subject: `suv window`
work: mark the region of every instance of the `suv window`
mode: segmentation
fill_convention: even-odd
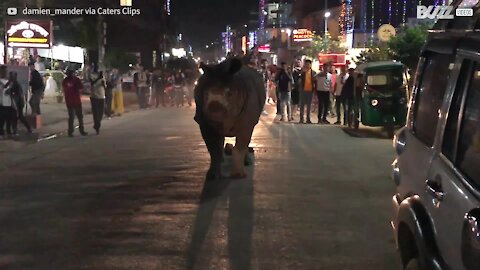
[[[480,187],[480,106],[480,65],[478,62],[475,66],[474,71],[468,91],[465,104],[465,108],[462,123],[459,140],[456,165],[462,173],[466,175],[469,180],[478,187]]]
[[[430,147],[433,146],[439,117],[439,111],[442,104],[450,73],[451,66],[450,55],[442,54],[433,54],[425,60],[424,69],[421,81],[416,94],[415,103],[413,130],[417,138]]]
[[[455,162],[455,156],[457,143],[457,139],[459,128],[459,116],[461,109],[464,94],[467,83],[470,80],[472,73],[471,71],[472,61],[467,60],[463,60],[457,83],[448,114],[448,117],[443,138],[442,152],[450,161]]]

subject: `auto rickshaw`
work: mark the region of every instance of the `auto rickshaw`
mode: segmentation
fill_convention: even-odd
[[[391,138],[394,134],[395,126],[402,126],[406,124],[408,95],[407,70],[403,63],[392,61],[378,61],[359,65],[356,70],[357,78],[362,77],[356,81],[360,83],[360,91],[356,91],[356,106],[353,126],[358,130],[360,121],[364,126],[377,127],[384,127]]]

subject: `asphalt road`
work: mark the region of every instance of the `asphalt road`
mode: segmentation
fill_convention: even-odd
[[[389,177],[393,151],[389,140],[350,137],[337,127],[327,126],[272,123],[271,117],[265,117],[257,127],[252,143],[255,149],[255,165],[248,170],[249,179],[204,184],[204,177],[210,161],[198,129],[192,120],[193,109],[169,109],[138,111],[105,122],[101,136],[63,137],[23,147],[0,155],[0,269],[42,270],[87,269],[103,270],[144,269],[232,269],[237,270],[264,269],[268,270],[297,269],[344,270],[351,269],[388,270],[400,268],[389,224],[390,201],[395,187]]]

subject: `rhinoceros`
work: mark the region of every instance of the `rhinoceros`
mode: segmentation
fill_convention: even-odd
[[[195,101],[197,105],[195,120],[199,125],[202,136],[205,142],[211,158],[210,168],[207,173],[207,180],[221,179],[221,167],[225,137],[236,137],[236,142],[232,154],[232,178],[242,178],[246,177],[244,162],[254,129],[258,122],[266,99],[266,93],[262,77],[255,69],[242,64],[241,60],[234,58],[228,59],[217,65],[207,65],[201,64],[201,68],[205,73],[199,78],[195,91]]]

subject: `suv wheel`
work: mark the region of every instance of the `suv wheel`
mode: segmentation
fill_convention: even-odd
[[[423,270],[420,267],[419,263],[417,258],[413,258],[415,259],[411,259],[407,265],[405,269],[406,270]]]

